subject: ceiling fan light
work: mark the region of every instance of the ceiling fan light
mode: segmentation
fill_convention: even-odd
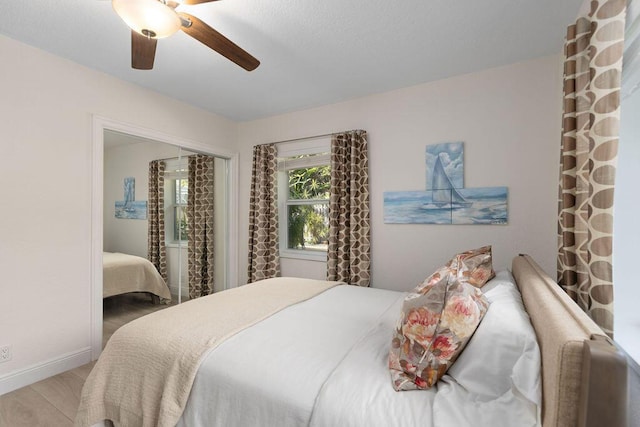
[[[125,22],[130,28],[139,33],[149,37],[158,38],[168,37],[178,31],[181,26],[181,20],[174,10],[158,0],[112,0],[112,6],[115,11]]]

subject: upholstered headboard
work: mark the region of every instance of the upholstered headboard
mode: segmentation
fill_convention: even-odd
[[[543,427],[627,427],[627,364],[625,356],[620,353],[606,335],[528,255],[521,255],[514,258],[512,265],[512,272],[522,294],[525,306],[537,335],[542,357],[543,403],[542,411]]]

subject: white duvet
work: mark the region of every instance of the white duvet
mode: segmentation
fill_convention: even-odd
[[[392,387],[387,364],[390,340],[405,294],[386,290],[343,286],[333,288],[312,299],[288,308],[230,338],[207,355],[199,368],[187,405],[178,425],[182,427],[209,426],[312,426],[317,427],[354,426],[422,426],[426,427],[499,426],[539,426],[540,386],[539,378],[540,360],[535,336],[526,314],[510,299],[519,297],[509,272],[501,272],[485,293],[492,304],[478,330],[459,359],[435,387],[429,390],[396,392]],[[512,338],[516,327],[515,351],[489,351],[495,346],[493,333],[500,324],[509,324],[506,333]],[[483,363],[483,354],[493,359]]]

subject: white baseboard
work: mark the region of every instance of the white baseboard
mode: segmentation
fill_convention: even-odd
[[[0,395],[2,395],[50,377],[86,364],[91,361],[91,347],[87,347],[77,351],[68,353],[41,363],[0,376]]]

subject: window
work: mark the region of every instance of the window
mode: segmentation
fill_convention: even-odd
[[[188,166],[184,158],[181,164],[176,160],[174,161],[167,161],[165,172],[165,231],[166,243],[169,245],[179,245],[180,243],[188,241],[188,224],[186,212],[188,197]]]
[[[318,142],[299,142],[279,148],[279,181],[278,190],[280,233],[280,253],[282,257],[307,259],[325,261],[328,246],[330,170],[329,140],[325,139]]]
[[[186,212],[188,193],[188,179],[179,178],[171,180],[172,187],[172,201],[171,208],[173,219],[172,223],[173,241],[175,242],[188,240],[188,224]]]

